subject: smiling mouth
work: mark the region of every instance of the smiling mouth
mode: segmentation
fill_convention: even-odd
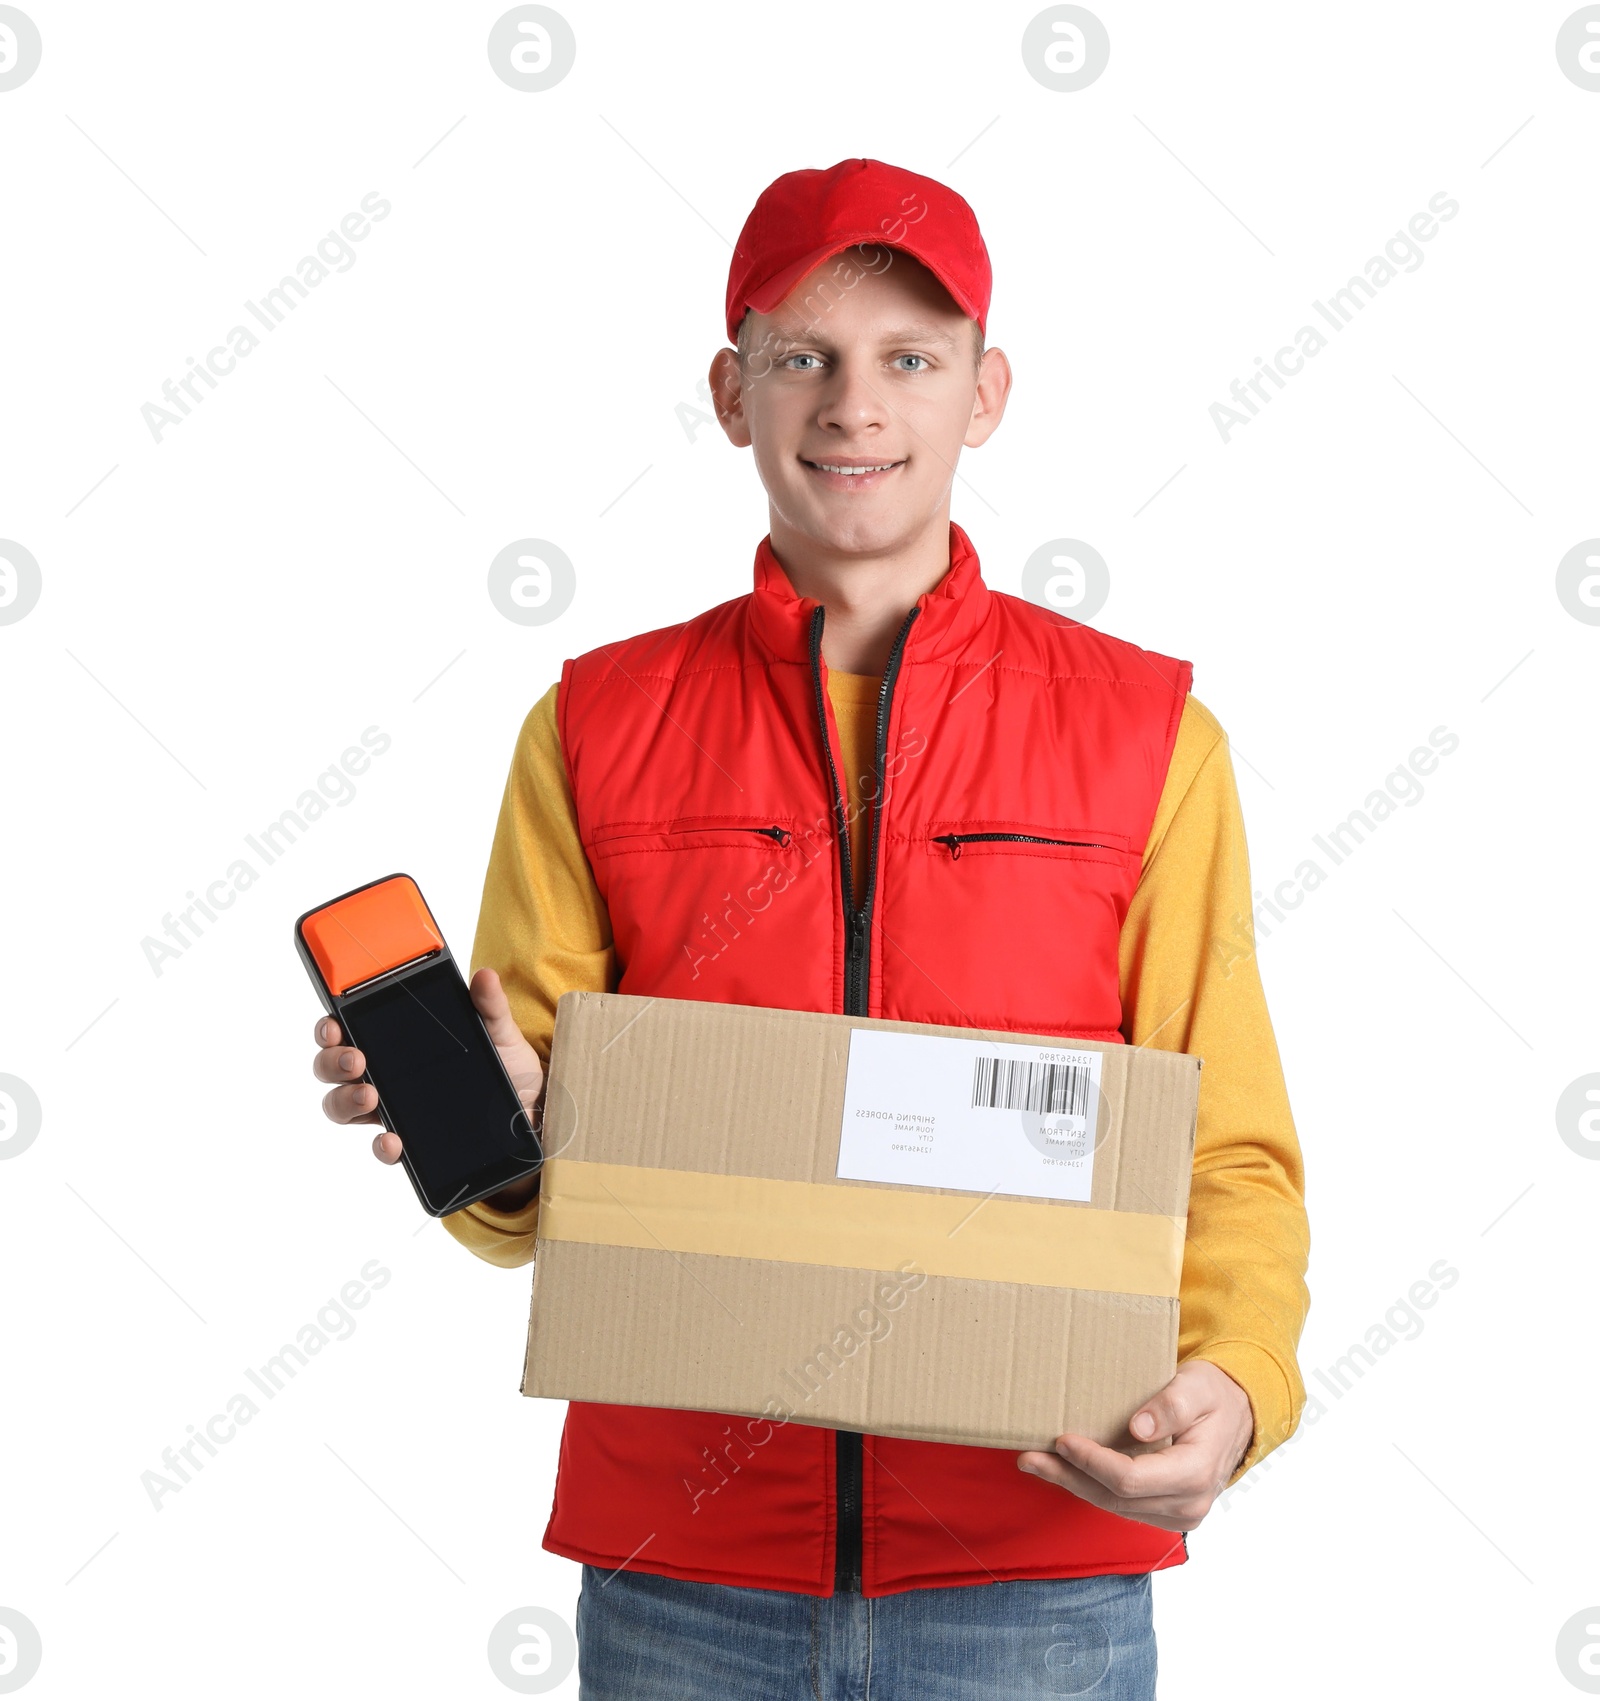
[[[840,484],[872,483],[879,477],[894,470],[905,462],[896,460],[868,463],[852,460],[817,460],[801,457],[803,463],[811,471]]]

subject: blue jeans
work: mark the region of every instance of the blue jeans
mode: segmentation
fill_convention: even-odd
[[[1095,1701],[1154,1701],[1157,1664],[1149,1573],[918,1589],[869,1600],[853,1592],[820,1598],[791,1592],[683,1581],[625,1569],[612,1573],[584,1564],[577,1617],[581,1701],[1020,1701],[1024,1698],[1084,1695]]]

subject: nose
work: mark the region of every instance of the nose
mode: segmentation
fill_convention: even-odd
[[[870,373],[857,360],[841,359],[819,407],[818,422],[824,429],[851,439],[883,428],[890,420],[890,411]]]

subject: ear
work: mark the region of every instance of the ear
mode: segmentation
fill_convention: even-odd
[[[716,418],[729,440],[736,447],[750,447],[752,439],[744,408],[744,380],[737,351],[725,346],[714,357],[708,376]]]
[[[966,447],[976,447],[984,444],[998,426],[1003,415],[1012,384],[1012,375],[1008,360],[999,348],[987,348],[981,358],[973,410],[963,442]]]

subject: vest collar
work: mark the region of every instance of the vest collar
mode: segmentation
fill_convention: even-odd
[[[906,662],[940,660],[963,651],[989,615],[992,594],[983,579],[977,553],[963,529],[950,522],[950,569],[937,585],[916,600],[920,612],[908,636],[902,659]],[[807,655],[809,624],[818,599],[797,595],[771,547],[769,535],[761,540],[755,554],[753,591],[749,599],[750,623],[758,643],[775,659],[801,660]]]

